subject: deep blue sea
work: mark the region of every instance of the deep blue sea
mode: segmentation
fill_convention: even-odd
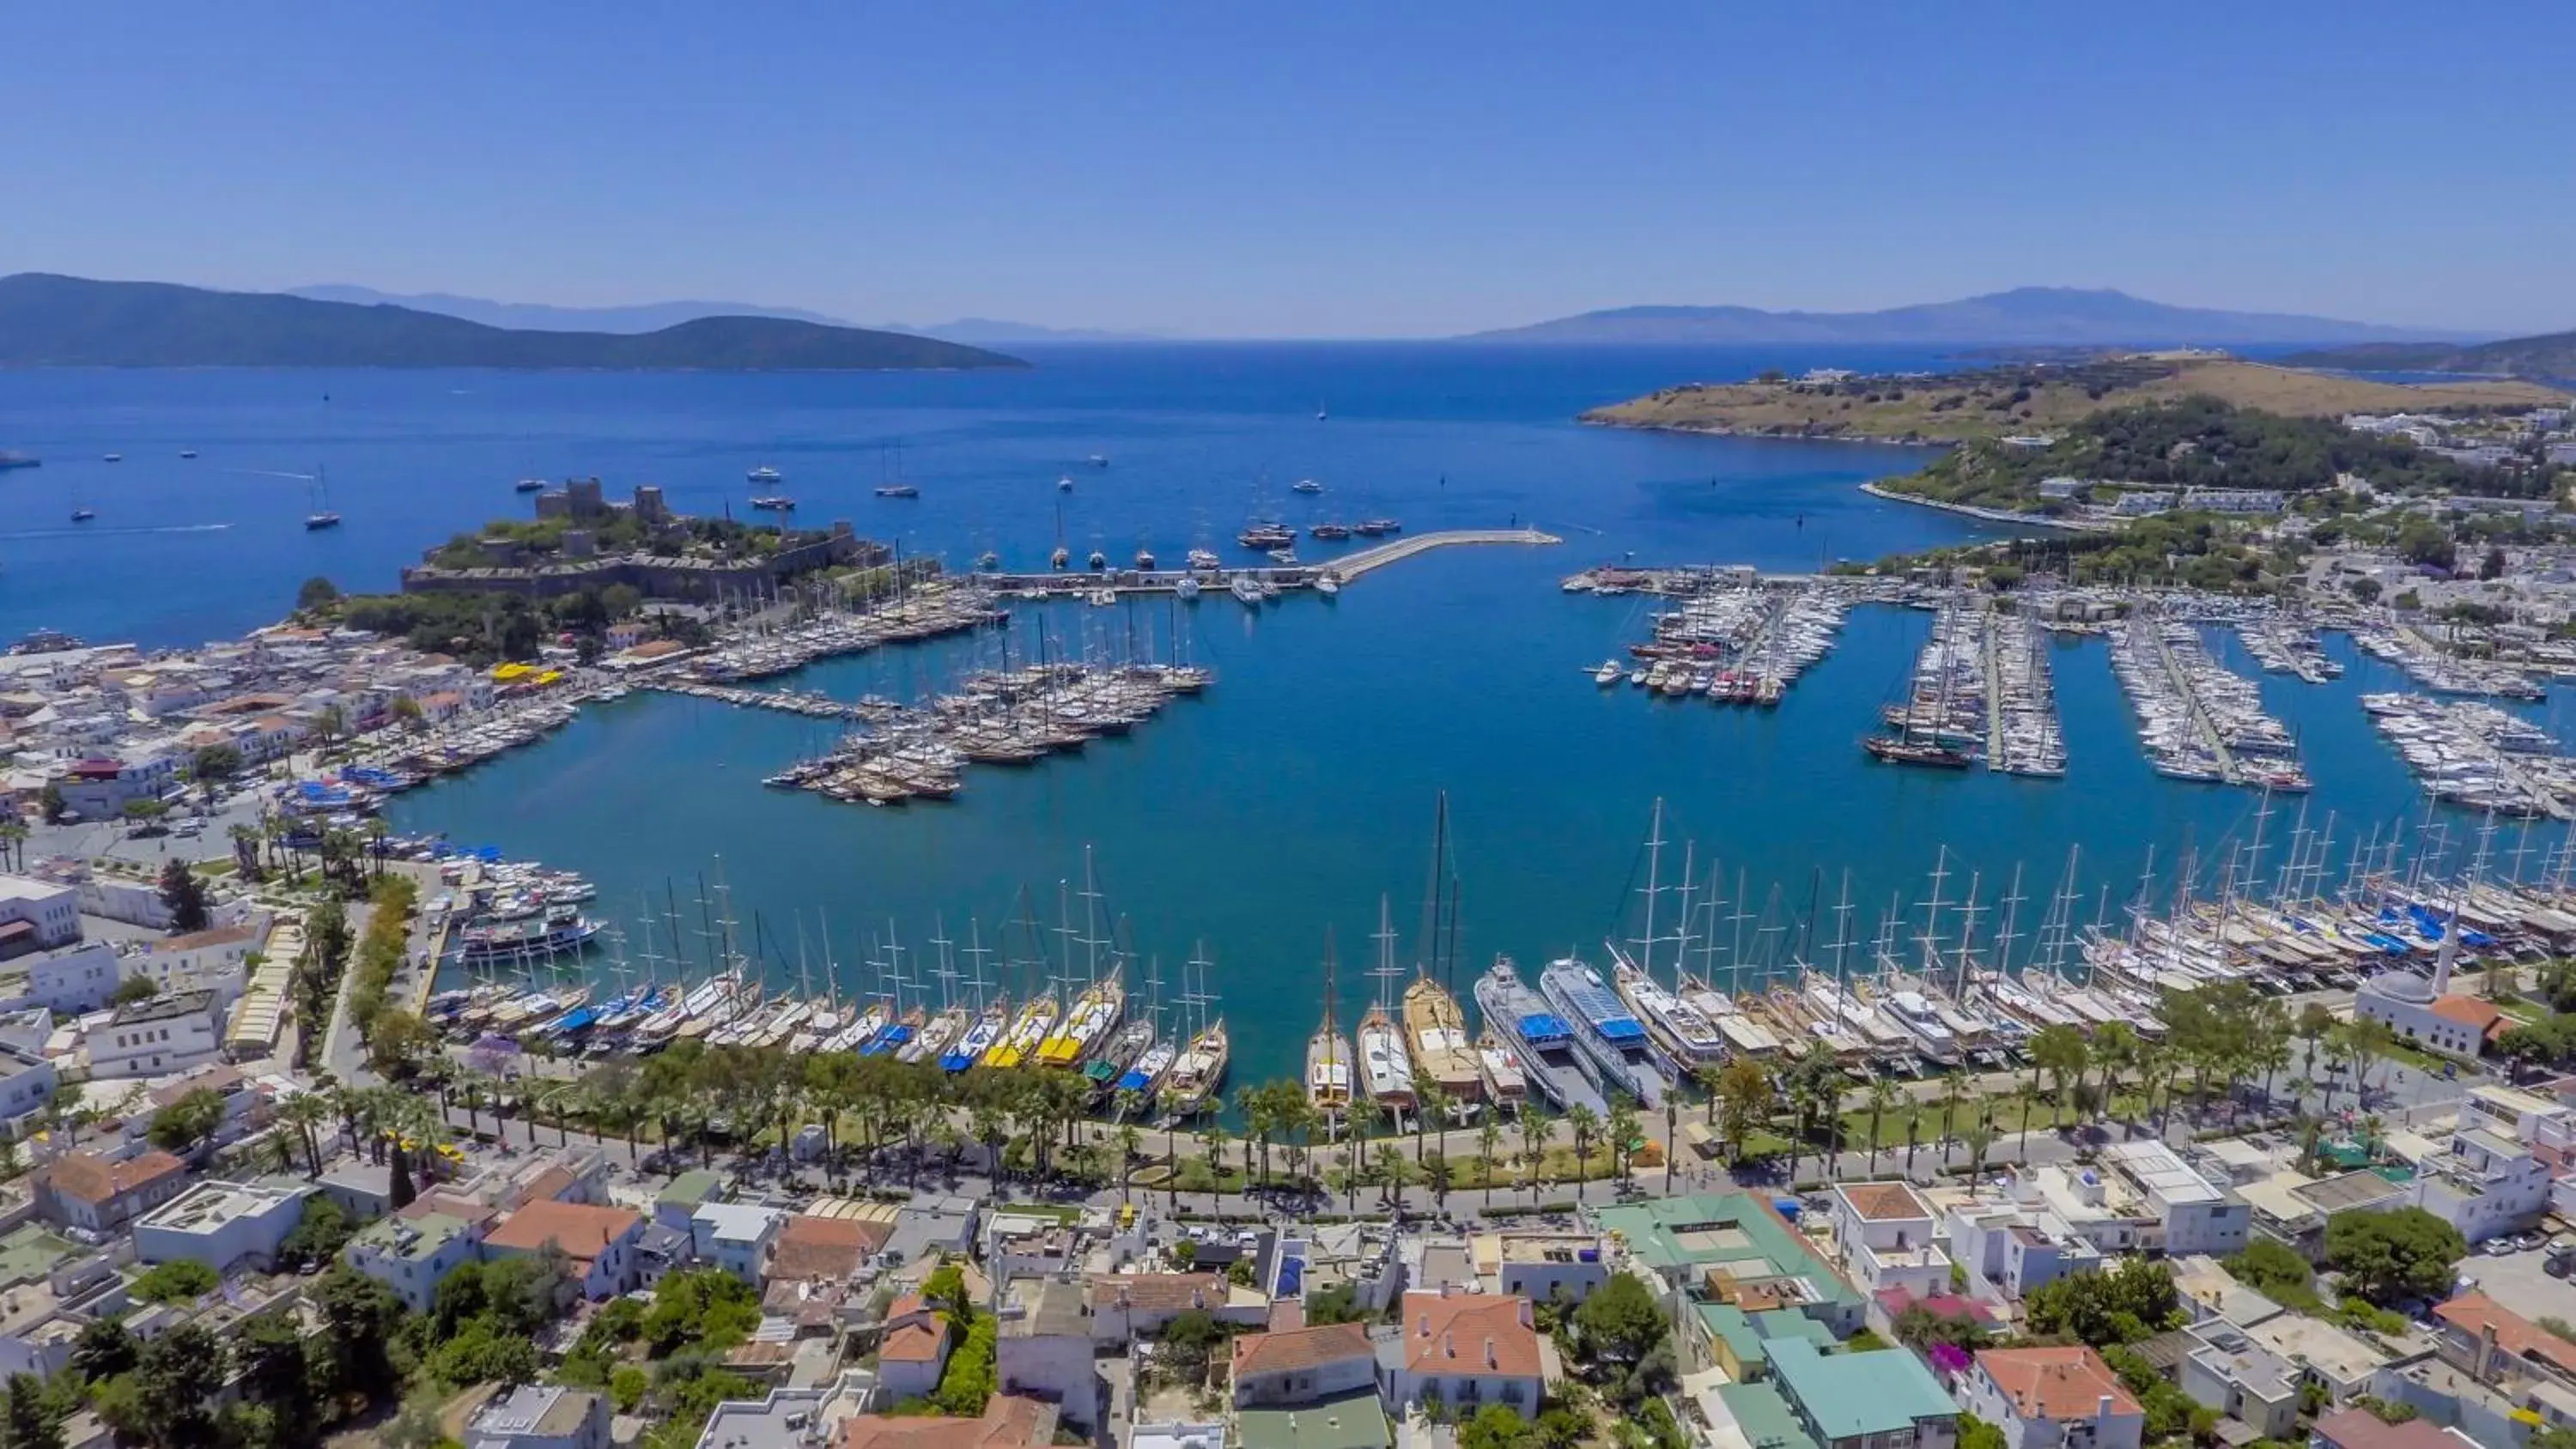
[[[1641,601],[1563,595],[1560,576],[1606,558],[1807,568],[1977,536],[1964,519],[1863,497],[1854,484],[1921,465],[1920,449],[1644,435],[1577,426],[1580,409],[1684,381],[1738,379],[1764,366],[1930,366],[1928,353],[1251,344],[1040,348],[1028,372],[887,376],[244,371],[0,372],[0,447],[42,454],[42,469],[0,473],[0,637],[42,626],[153,644],[199,641],[274,620],[309,575],[380,590],[426,545],[528,506],[513,479],[598,474],[614,493],[651,481],[686,511],[742,510],[746,468],[776,465],[807,524],[836,518],[960,565],[986,547],[1035,569],[1059,533],[1079,552],[1221,548],[1256,508],[1311,519],[1391,513],[1413,530],[1532,522],[1568,539],[1563,548],[1444,550],[1256,616],[1213,596],[1186,620],[1189,647],[1220,679],[1133,733],[1024,771],[975,768],[955,802],[878,811],[761,789],[758,778],[829,741],[806,720],[643,695],[592,711],[553,741],[400,800],[395,821],[589,872],[637,945],[646,908],[667,954],[666,891],[693,928],[699,882],[722,880],[783,979],[793,979],[798,941],[853,982],[889,936],[915,959],[935,927],[996,942],[1025,909],[1053,946],[1059,897],[1091,846],[1106,915],[1168,974],[1203,939],[1249,1075],[1289,1072],[1317,1013],[1327,934],[1338,943],[1345,1023],[1369,991],[1370,938],[1384,894],[1411,963],[1439,794],[1450,798],[1464,974],[1500,950],[1528,962],[1597,944],[1632,904],[1651,804],[1668,802],[1668,835],[1749,882],[1745,935],[1783,952],[1850,877],[1852,934],[1870,937],[1891,902],[1909,912],[1940,849],[1991,904],[2024,866],[2020,930],[2031,931],[2072,845],[2082,846],[2085,907],[2129,897],[2151,846],[2161,880],[2186,850],[2208,871],[2253,831],[2254,795],[2153,776],[2098,642],[2056,648],[2071,775],[2059,783],[1874,767],[1854,744],[1905,672],[1929,615],[1865,608],[1776,712],[1658,702],[1578,673],[1644,632]],[[2420,796],[2355,702],[2398,678],[2333,640],[2351,672],[2323,687],[2266,677],[2265,696],[2299,733],[2318,788],[2305,807],[2341,841],[2422,821]],[[792,683],[841,695],[917,693],[955,676],[972,645],[953,642],[817,666]],[[1049,631],[1167,637],[1178,610],[1054,607]],[[335,533],[303,531],[317,471],[347,523]],[[2267,828],[2267,879],[2298,805],[2284,802]],[[922,490],[913,503],[870,496],[895,471]],[[2451,821],[2455,855],[2476,822]]]

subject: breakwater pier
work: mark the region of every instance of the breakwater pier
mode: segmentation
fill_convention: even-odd
[[[1405,536],[1322,561],[1235,566],[1205,564],[1177,569],[1067,569],[1041,573],[978,572],[974,577],[996,591],[1023,598],[1113,596],[1130,592],[1191,594],[1242,579],[1278,590],[1333,588],[1386,566],[1436,549],[1481,545],[1544,546],[1562,544],[1562,538],[1534,528],[1441,530]]]

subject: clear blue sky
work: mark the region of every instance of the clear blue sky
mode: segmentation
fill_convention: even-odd
[[[2576,327],[2576,12],[2563,0],[2447,7],[2271,0],[2169,5],[1336,3],[1135,5],[1106,0],[854,5],[519,3],[164,4],[13,4],[0,13],[0,268],[257,288],[331,281],[576,305],[693,297],[805,306],[861,321],[935,322],[962,314],[1215,336],[1437,335],[1643,301],[1859,309],[2031,284],[2113,286],[2164,301],[2520,332]]]

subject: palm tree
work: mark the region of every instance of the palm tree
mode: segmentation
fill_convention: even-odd
[[[1883,1078],[1873,1079],[1867,1094],[1867,1104],[1870,1115],[1870,1134],[1867,1170],[1870,1176],[1875,1177],[1876,1160],[1881,1150],[1880,1135],[1884,1111],[1899,1104],[1901,1096],[1893,1083]]]
[[[2372,1017],[2356,1017],[2346,1029],[2346,1037],[2355,1063],[2357,1096],[2362,1107],[2368,1107],[2369,1075],[2372,1066],[2394,1059],[2398,1040],[2388,1022]]]
[[[1526,1106],[1520,1120],[1526,1164],[1525,1181],[1535,1199],[1543,1177],[1546,1151],[1555,1130],[1555,1121]]]
[[[1577,1200],[1581,1199],[1588,1181],[1588,1149],[1602,1128],[1601,1117],[1586,1103],[1575,1103],[1565,1115],[1576,1158]]]
[[[2101,1068],[2100,1114],[2106,1118],[2117,1117],[2113,1108],[2121,1074],[2136,1066],[2140,1039],[2131,1025],[2123,1020],[2105,1024],[2096,1031],[2091,1045],[2092,1055]]]
[[[2083,1036],[2073,1026],[2060,1024],[2045,1027],[2032,1038],[2031,1049],[2034,1086],[2039,1072],[2046,1071],[2051,1079],[2054,1097],[2052,1128],[2062,1128],[2069,1079],[2080,1081],[2088,1067],[2089,1050]]]
[[[320,1129],[331,1120],[332,1110],[328,1101],[319,1093],[307,1091],[298,1093],[286,1100],[278,1109],[280,1118],[292,1127],[303,1141],[312,1176],[318,1178],[321,1171],[318,1146]]]
[[[1119,1184],[1123,1203],[1130,1201],[1133,1166],[1138,1156],[1142,1138],[1141,1131],[1132,1120],[1121,1120],[1118,1130],[1120,1157]]]
[[[1484,1201],[1490,1207],[1493,1192],[1497,1153],[1502,1137],[1502,1129],[1494,1111],[1490,1110],[1484,1116],[1478,1128],[1480,1166],[1484,1179]]]
[[[1411,1085],[1416,1105],[1414,1130],[1417,1166],[1424,1162],[1425,1132],[1432,1099],[1438,1092],[1437,1082],[1417,1063],[1412,1070]]]
[[[1424,1166],[1428,1186],[1434,1198],[1436,1210],[1445,1213],[1446,1198],[1452,1186],[1454,1178],[1453,1170],[1445,1151],[1434,1148]]]
[[[1629,1179],[1630,1146],[1640,1138],[1640,1124],[1637,1114],[1625,1098],[1615,1099],[1606,1122],[1607,1140],[1613,1160],[1614,1178],[1624,1185]]]
[[[1392,1206],[1400,1201],[1399,1195],[1404,1173],[1404,1165],[1400,1148],[1396,1143],[1381,1140],[1375,1147],[1372,1156],[1372,1166],[1381,1185],[1384,1199]]]
[[[1971,1197],[1975,1196],[1982,1181],[1982,1172],[1986,1154],[1994,1140],[1995,1134],[1990,1126],[1980,1123],[1964,1133],[1964,1140],[1971,1154]]]
[[[1943,1166],[1950,1164],[1951,1144],[1956,1134],[1955,1116],[1958,1108],[1964,1104],[1966,1092],[1965,1069],[1945,1075],[1942,1085]]]
[[[1246,1084],[1236,1091],[1236,1109],[1245,1122],[1247,1153],[1254,1142],[1259,1144],[1261,1165],[1260,1184],[1266,1187],[1269,1175],[1271,1135],[1277,1122],[1272,1107],[1273,1098],[1267,1086]]]

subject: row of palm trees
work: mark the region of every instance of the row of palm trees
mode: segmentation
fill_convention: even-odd
[[[2166,1030],[2150,1037],[2124,1021],[2104,1024],[2089,1035],[2071,1025],[2051,1025],[2034,1034],[2028,1045],[2028,1075],[2009,1096],[2018,1100],[2020,1145],[2024,1153],[2045,1077],[2053,1130],[2063,1130],[2069,1105],[2090,1101],[2094,1115],[2165,1128],[2174,1106],[2173,1092],[2188,1076],[2195,1105],[2217,1097],[2233,1103],[2258,1080],[2267,1106],[2281,1072],[2299,1069],[2288,1083],[2290,1104],[2304,1125],[2309,1096],[2319,1096],[2319,1114],[2331,1111],[2338,1078],[2352,1066],[2359,1105],[2368,1106],[2370,1068],[2396,1057],[2398,1043],[2387,1023],[2367,1017],[2344,1022],[2314,1001],[2293,1012],[2286,1003],[2235,981],[2188,992],[2167,991],[2158,1013]],[[1906,1093],[1882,1078],[1851,1102],[1839,1060],[1820,1044],[1776,1068],[1742,1057],[1702,1073],[1710,1122],[1739,1160],[1751,1133],[1785,1109],[1790,1118],[1789,1176],[1813,1141],[1830,1177],[1842,1142],[1842,1115],[1855,1109],[1868,1112],[1868,1171],[1876,1172],[1885,1114],[1908,1105]],[[1945,1166],[1953,1143],[1969,1148],[1973,1172],[1997,1137],[1997,1097],[1977,1097],[1972,1114],[1967,1074],[1954,1071],[1940,1083],[1940,1132]],[[1921,1132],[1922,1112],[1906,1115],[1906,1163],[1910,1170]],[[2126,1079],[2139,1088],[2125,1117],[2115,1088]]]
[[[976,1146],[999,1178],[1121,1180],[1146,1161],[1148,1102],[1116,1099],[1113,1129],[1096,1128],[1094,1090],[1077,1073],[1050,1070],[944,1072],[934,1063],[681,1041],[643,1061],[611,1058],[572,1078],[529,1071],[527,1061],[481,1053],[421,1061],[408,1090],[329,1097],[332,1112],[354,1136],[387,1132],[439,1141],[443,1108],[508,1143],[512,1120],[547,1121],[563,1141],[575,1128],[640,1144],[647,1126],[666,1147],[711,1161],[719,1148],[777,1147],[808,1122],[822,1129],[825,1167],[837,1180],[853,1168],[872,1181],[891,1148],[910,1175],[937,1154],[953,1165]],[[2053,1128],[2063,1130],[2070,1105],[2163,1127],[2186,1080],[2196,1103],[2217,1083],[2230,1101],[2259,1079],[2266,1100],[2279,1074],[2299,1065],[2291,1100],[2331,1091],[2342,1067],[2386,1058],[2394,1043],[2381,1022],[2339,1023],[2319,1005],[2298,1012],[2235,984],[2167,997],[2160,1039],[2115,1022],[2087,1036],[2071,1027],[2048,1027],[2030,1041],[2028,1074],[2010,1094],[1973,1096],[1965,1073],[1944,1079],[1937,1099],[1943,1164],[1964,1147],[1975,1171],[1998,1139],[1998,1104],[2018,1098],[2024,1151],[2045,1082]],[[1643,1137],[1636,1109],[1622,1100],[1603,1113],[1579,1106],[1558,1118],[1531,1112],[1510,1124],[1490,1113],[1476,1125],[1473,1157],[1451,1155],[1451,1134],[1435,1130],[1454,1106],[1429,1077],[1418,1077],[1409,1164],[1400,1137],[1352,1137],[1371,1125],[1327,1122],[1295,1080],[1242,1085],[1230,1102],[1242,1145],[1239,1180],[1225,1162],[1235,1135],[1224,1121],[1206,1118],[1192,1131],[1214,1185],[1305,1192],[1374,1184],[1387,1194],[1418,1181],[1442,1201],[1469,1172],[1487,1194],[1515,1173],[1535,1185],[1559,1140],[1571,1142],[1575,1179],[1590,1178],[1596,1151],[1623,1182]],[[1741,1057],[1702,1075],[1708,1119],[1739,1161],[1757,1130],[1783,1129],[1789,1177],[1812,1150],[1832,1176],[1847,1112],[1868,1112],[1868,1171],[1876,1173],[1885,1115],[1905,1111],[1905,1160],[1910,1171],[1930,1108],[1882,1080],[1853,1095],[1832,1053],[1818,1049],[1775,1066]],[[1160,1141],[1165,1187],[1180,1190],[1173,1133]]]

